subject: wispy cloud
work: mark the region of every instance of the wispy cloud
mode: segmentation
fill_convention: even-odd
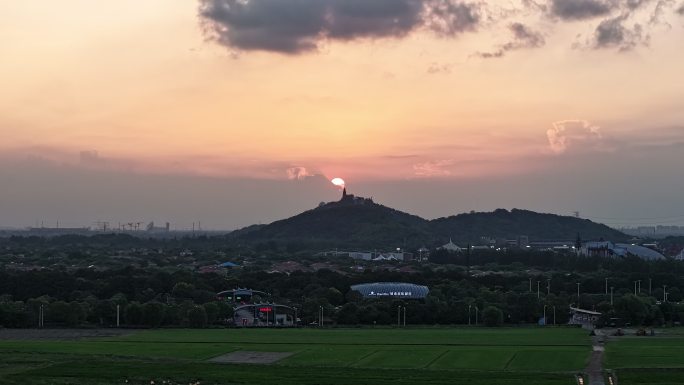
[[[527,26],[521,23],[517,22],[509,25],[508,28],[512,34],[512,40],[500,46],[496,51],[480,53],[477,55],[483,58],[499,58],[504,56],[507,52],[515,50],[541,47],[545,45],[545,37],[539,32],[533,31]]]

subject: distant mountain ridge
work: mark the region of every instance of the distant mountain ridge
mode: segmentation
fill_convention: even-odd
[[[626,240],[628,236],[605,225],[580,218],[515,209],[511,210],[499,209],[492,212],[474,212],[429,220],[378,204],[369,199],[349,195],[345,193],[340,201],[327,203],[289,218],[277,221],[270,224],[250,226],[231,233],[229,237],[251,242],[279,242],[318,245],[323,247],[358,248],[371,249],[375,248],[435,246],[445,243],[450,239],[457,243],[477,243],[484,237],[515,239],[520,236],[527,236],[530,241],[574,240],[578,234],[583,240],[594,239]]]

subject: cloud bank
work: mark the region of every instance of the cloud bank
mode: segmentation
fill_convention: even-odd
[[[513,39],[499,45],[496,51],[476,54],[484,58],[500,58],[510,51],[526,48],[539,48],[545,45],[544,35],[522,20],[510,20],[524,14],[553,24],[570,23],[579,30],[589,24],[594,31],[587,42],[576,46],[624,51],[649,43],[649,28],[661,23],[661,17],[667,12],[684,14],[684,4],[675,10],[674,0],[547,0],[543,1],[521,0],[510,9],[502,9],[493,1],[442,0],[199,0],[199,16],[206,37],[233,51],[263,51],[292,55],[315,52],[328,42],[343,42],[378,39],[401,39],[417,31],[427,32],[442,38],[454,38],[464,33],[481,31],[503,25],[513,34]]]
[[[401,38],[422,27],[444,36],[451,36],[475,29],[480,20],[478,5],[459,1],[383,0],[228,0],[200,0],[199,14],[209,37],[223,45],[246,51],[257,50],[294,54],[317,50],[324,41],[348,41],[360,39]]]

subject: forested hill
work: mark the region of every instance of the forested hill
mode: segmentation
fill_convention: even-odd
[[[627,240],[628,236],[619,231],[602,224],[596,223],[586,219],[516,209],[510,210],[498,209],[493,212],[476,212],[441,218],[430,221],[431,229],[435,234],[448,235],[460,241],[476,241],[482,236],[513,239],[521,235],[527,235],[531,241],[556,240],[575,240],[578,233],[585,240],[597,240],[602,238],[606,240],[619,241]]]
[[[295,216],[266,225],[254,226],[232,233],[231,237],[254,242],[283,242],[305,244],[310,246],[371,249],[380,248],[435,246],[446,242],[451,238],[455,243],[477,242],[483,237],[514,239],[522,235],[528,236],[531,241],[556,240],[575,240],[578,233],[583,240],[597,239],[620,241],[628,238],[625,234],[601,224],[579,218],[514,209],[510,211],[501,209],[486,213],[468,213],[429,221],[361,198],[355,200],[329,203]]]
[[[231,236],[259,242],[270,241],[303,243],[325,247],[395,247],[421,244],[432,239],[429,221],[422,218],[367,201],[356,203],[334,202],[304,212],[293,217],[257,227],[253,226],[231,233]]]

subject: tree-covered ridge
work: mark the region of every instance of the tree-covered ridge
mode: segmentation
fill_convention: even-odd
[[[358,203],[340,202],[329,203],[295,216],[266,225],[246,228],[231,235],[236,238],[251,241],[272,241],[306,243],[330,247],[363,247],[367,248],[394,247],[417,248],[423,246],[438,246],[450,239],[458,243],[479,243],[482,237],[513,239],[525,235],[532,241],[557,240],[575,240],[578,234],[584,239],[605,239],[618,241],[627,239],[626,235],[609,227],[586,219],[516,209],[510,210],[499,209],[492,212],[474,212],[436,219],[428,220],[365,200]]]
[[[557,240],[574,240],[579,233],[582,238],[597,240],[602,238],[615,241],[627,239],[626,235],[605,225],[596,223],[589,220],[568,216],[562,216],[553,214],[539,213],[527,210],[514,209],[510,211],[503,209],[498,209],[492,212],[475,212],[436,219],[429,222],[432,230],[439,235],[453,234],[451,237],[460,241],[467,241],[474,242],[481,236],[486,236],[498,238],[514,238],[524,234],[532,241]]]
[[[298,242],[304,242],[325,243],[349,247],[359,247],[375,245],[413,245],[432,239],[428,220],[380,205],[368,202],[361,204],[330,203],[302,213],[287,219],[277,221],[265,226],[255,229],[248,228],[233,235],[252,240],[284,240]]]

